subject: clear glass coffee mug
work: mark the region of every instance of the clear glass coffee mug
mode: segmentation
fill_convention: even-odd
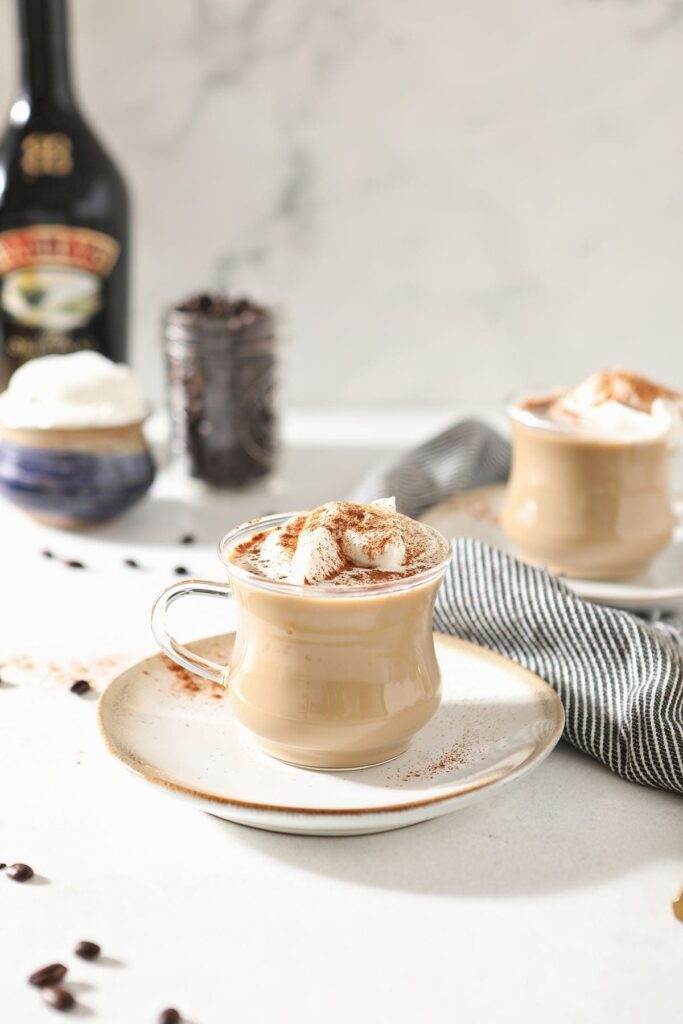
[[[645,569],[653,557],[670,543],[675,523],[671,485],[672,446],[668,438],[631,440],[600,439],[564,424],[543,420],[514,405],[509,409],[513,442],[512,465],[501,515],[501,525],[523,558],[569,576],[596,579],[620,579],[634,576]]]
[[[353,586],[305,586],[273,581],[250,572],[229,559],[232,551],[256,533],[281,525],[297,513],[266,517],[233,530],[220,541],[219,555],[229,574],[225,584],[191,579],[170,587],[157,599],[152,612],[152,631],[163,652],[184,668],[226,686],[234,713],[264,751],[277,758],[303,767],[331,769],[359,768],[384,762],[404,752],[414,734],[431,719],[441,700],[441,679],[433,642],[432,615],[436,595],[451,556],[450,544],[430,527],[444,553],[437,565],[412,576],[373,585]],[[220,665],[199,656],[173,638],[165,625],[167,608],[181,598],[192,595],[235,599],[238,610],[238,626],[230,664]]]

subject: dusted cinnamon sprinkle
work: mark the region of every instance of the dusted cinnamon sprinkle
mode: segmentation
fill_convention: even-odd
[[[471,750],[469,744],[462,742],[456,744],[444,751],[434,760],[425,765],[408,770],[401,778],[404,782],[416,780],[430,780],[442,773],[467,764],[471,759]]]
[[[258,532],[231,551],[229,559],[250,571],[273,580],[299,584],[347,586],[386,583],[415,575],[442,562],[448,553],[446,543],[433,529],[396,512],[393,499],[385,499],[368,505],[347,502],[330,502],[307,513],[300,513],[277,528]]]
[[[207,680],[193,674],[164,655],[163,662],[165,667],[175,678],[178,690],[193,697],[199,694],[218,700],[223,698],[226,691],[220,684]]]
[[[255,534],[239,545],[234,548],[231,553],[231,558],[236,561],[253,554],[259,550],[266,536],[268,531],[262,531]]]
[[[608,402],[615,402],[639,412],[651,414],[654,401],[658,399],[681,404],[683,397],[679,392],[658,384],[634,372],[620,369],[612,369],[595,373],[576,387],[569,389],[557,389],[547,394],[526,396],[518,404],[518,408],[533,413],[545,414],[555,419],[578,420],[587,407],[598,407]]]
[[[590,386],[593,396],[592,404],[599,405],[609,401],[614,401],[642,412],[650,413],[654,400],[659,398],[677,402],[682,398],[679,393],[632,372],[618,369],[597,373],[578,388],[583,389]],[[564,402],[571,398],[572,392],[564,396]]]

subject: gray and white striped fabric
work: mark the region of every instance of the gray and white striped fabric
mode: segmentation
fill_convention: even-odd
[[[397,459],[373,471],[364,478],[352,496],[352,500],[365,503],[382,496],[395,496],[399,511],[414,518],[435,504],[449,497],[455,492],[506,481],[510,465],[510,445],[503,437],[485,423],[471,418],[458,423]]]
[[[553,576],[474,539],[454,539],[454,557],[436,601],[434,628],[499,652],[541,676],[560,694],[566,717],[564,737],[575,747],[596,758],[619,775],[634,782],[683,793],[683,669],[682,620],[652,623],[629,613],[582,601]],[[456,491],[507,479],[510,447],[487,425],[471,420],[462,422],[366,479],[354,496],[357,501],[395,494],[399,510],[414,516]]]
[[[454,541],[454,557],[436,601],[434,628],[495,650],[546,679],[560,695],[566,715],[565,738],[579,749],[605,763],[612,771],[632,781],[683,793],[683,648],[674,633],[647,623],[630,614],[579,599],[557,579],[479,541],[465,537]]]

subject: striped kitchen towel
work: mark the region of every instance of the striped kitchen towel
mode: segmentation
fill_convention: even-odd
[[[577,748],[601,761],[613,771],[634,782],[683,793],[683,620],[672,618],[656,622],[577,598],[560,580],[478,540],[458,537],[453,544],[453,558],[438,596],[434,616],[435,628],[499,652],[542,677],[557,691],[563,703],[566,719],[564,737]],[[395,494],[400,510],[414,516],[454,492],[506,479],[510,447],[487,425],[471,420],[462,422],[367,478],[353,497],[362,500]]]
[[[510,465],[510,445],[500,434],[483,422],[473,419],[465,419],[407,453],[369,473],[353,493],[352,500],[364,503],[383,496],[396,496],[397,510],[416,519],[428,508],[460,491],[475,487],[504,482],[508,476]]]

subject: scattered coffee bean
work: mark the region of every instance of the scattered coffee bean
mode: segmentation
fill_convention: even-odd
[[[85,569],[85,564],[77,560],[68,560],[64,563],[67,567],[75,569]]]
[[[181,1020],[181,1017],[177,1009],[173,1008],[167,1008],[159,1014],[158,1024],[180,1024]]]
[[[83,695],[91,689],[90,683],[86,680],[80,679],[74,682],[70,688],[70,692],[79,695]]]
[[[67,1011],[75,1005],[75,999],[72,993],[61,987],[51,987],[42,989],[42,996],[46,1003],[55,1009],[62,1012]]]
[[[6,863],[2,862],[0,864],[0,870],[4,870],[7,866]]]
[[[190,545],[196,543],[196,537],[192,534],[189,533],[184,535],[180,538],[180,545]]]
[[[183,576],[189,576],[190,574],[187,568],[180,566],[176,566],[173,571],[176,575]]]
[[[18,882],[23,882],[27,881],[33,877],[34,871],[29,865],[21,863],[15,863],[6,868],[6,876]]]
[[[60,963],[53,963],[42,968],[31,974],[28,980],[30,984],[40,988],[47,987],[55,987],[63,980],[67,972],[67,967]]]
[[[74,950],[74,954],[86,960],[92,960],[97,958],[101,951],[101,946],[91,941],[85,940],[78,943]]]
[[[124,566],[134,569],[139,569],[140,567],[139,563],[134,559],[128,558],[124,560]]]
[[[45,549],[41,553],[44,558],[49,559],[54,559],[54,554],[50,550]]]

